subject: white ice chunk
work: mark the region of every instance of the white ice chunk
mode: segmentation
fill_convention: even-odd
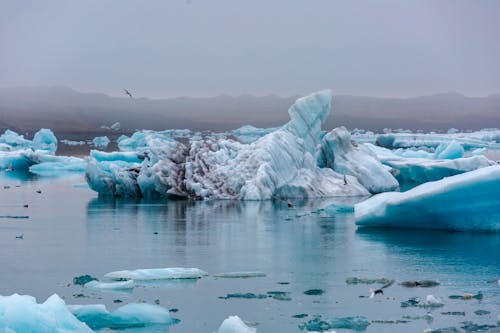
[[[500,165],[494,165],[440,180],[423,184],[405,192],[391,192],[379,194],[355,205],[355,214],[356,224],[360,226],[377,227],[419,228],[428,229],[442,229],[482,231],[500,231],[500,175]]]
[[[93,332],[88,326],[77,319],[68,309],[64,302],[59,296],[54,294],[41,304],[37,304],[36,299],[30,296],[14,294],[10,296],[0,296],[0,332],[11,333],[23,333],[27,332],[46,333],[91,333]]]
[[[54,154],[57,150],[58,144],[57,139],[54,134],[50,129],[41,129],[35,133],[33,140],[33,146],[32,146],[34,150],[43,150]]]
[[[256,329],[248,327],[238,316],[231,316],[226,319],[223,322],[216,333],[255,333]]]
[[[107,290],[127,290],[132,289],[136,286],[135,285],[133,280],[122,281],[116,282],[100,282],[95,280],[87,282],[84,286],[86,288],[94,289]]]
[[[445,143],[440,144],[436,149],[435,152],[435,157],[438,159],[453,159],[462,158],[464,155],[464,151],[465,153],[463,146],[455,140],[454,140],[449,143],[445,144]]]
[[[12,148],[13,149],[24,149],[29,148],[32,146],[32,142],[29,140],[25,139],[23,135],[19,135],[19,134],[15,132],[10,130],[6,130],[0,137],[0,143],[8,146]]]
[[[99,137],[95,137],[92,141],[93,145],[97,148],[102,149],[106,149],[108,145],[110,142],[109,138],[106,136],[101,136]]]
[[[130,270],[116,271],[105,274],[105,278],[116,280],[132,280],[143,281],[150,280],[173,279],[198,279],[203,277],[207,275],[207,273],[197,268],[190,268],[175,267],[171,268],[164,268],[144,269]]]
[[[351,175],[357,178],[360,183],[371,193],[377,193],[395,190],[399,185],[398,181],[392,175],[379,161],[370,150],[366,149],[363,145],[359,145],[351,141],[350,133],[343,127],[339,127],[326,134],[323,140],[323,144],[322,149],[324,156],[326,166],[341,174]]]

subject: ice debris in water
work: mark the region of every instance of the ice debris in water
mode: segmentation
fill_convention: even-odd
[[[255,333],[256,329],[248,326],[237,316],[231,316],[226,319],[223,322],[219,328],[216,333]]]
[[[47,333],[62,332],[89,333],[93,332],[88,326],[77,319],[68,309],[65,303],[59,296],[55,294],[50,297],[43,303],[37,304],[36,299],[30,296],[14,294],[10,296],[0,296],[0,332],[10,333],[15,332],[19,333],[26,332]]]
[[[262,294],[246,293],[231,293],[224,296],[220,296],[217,298],[222,299],[229,299],[233,298],[240,299],[264,299],[270,297],[266,294]]]
[[[386,278],[377,278],[373,279],[365,278],[351,277],[349,277],[346,279],[346,283],[349,284],[376,284],[374,283],[382,284],[386,284],[390,282],[390,280]]]
[[[434,330],[429,328],[424,330],[424,333],[459,333],[461,332],[458,328],[454,327],[445,327],[447,328],[442,328]]]
[[[379,194],[355,205],[355,217],[357,225],[369,227],[390,227],[465,230],[488,231],[500,231],[500,213],[498,209],[500,205],[500,166],[495,165],[441,180],[424,184],[402,193],[396,192],[391,192]]]
[[[174,279],[198,279],[203,277],[207,275],[207,273],[197,268],[188,268],[175,267],[171,268],[164,268],[144,269],[130,270],[116,271],[105,274],[104,277],[113,280],[133,280],[142,281],[151,280]]]
[[[399,284],[405,287],[432,287],[440,285],[441,284],[437,281],[431,280],[412,280],[408,281],[404,281],[400,283]]]
[[[73,284],[78,285],[85,285],[87,282],[99,280],[97,278],[93,277],[90,275],[81,275],[83,276],[78,276],[73,278]]]
[[[479,300],[483,299],[483,295],[482,292],[478,292],[477,294],[467,293],[460,295],[450,295],[449,298],[452,299],[456,299],[467,300],[474,299]]]
[[[265,277],[266,275],[265,273],[258,271],[241,271],[237,272],[233,272],[221,273],[214,275],[214,277],[225,278],[244,278],[261,277]]]
[[[314,296],[318,295],[322,295],[324,292],[324,290],[320,289],[311,289],[304,291],[304,294],[307,295]]]
[[[106,149],[110,142],[109,138],[106,136],[101,136],[99,137],[95,137],[92,141],[93,145],[97,148],[102,149]]]
[[[350,329],[356,331],[364,331],[370,324],[366,317],[361,316],[347,317],[335,318],[328,320],[322,320],[320,315],[313,319],[298,326],[303,330],[305,329],[309,331],[319,332],[323,332],[328,331],[332,329]]]
[[[141,327],[153,325],[171,325],[179,322],[179,320],[171,317],[168,310],[160,306],[143,303],[130,303],[119,308],[110,313],[103,304],[85,305],[68,305],[69,309],[77,319],[86,324],[93,329],[101,329],[105,328],[122,329],[136,327]]]
[[[443,301],[439,298],[433,295],[427,295],[426,300],[422,301],[420,298],[416,297],[411,298],[406,301],[401,302],[401,307],[412,307],[433,308],[440,307],[444,306],[444,305]]]
[[[133,289],[135,285],[133,280],[122,281],[114,282],[99,282],[94,280],[86,283],[84,285],[85,288],[100,290],[128,290]]]

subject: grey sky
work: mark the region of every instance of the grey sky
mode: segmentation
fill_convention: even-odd
[[[82,91],[104,92],[113,95],[120,95],[124,86],[139,96],[153,97],[235,95],[244,93],[289,95],[300,94],[329,87],[337,94],[384,96],[410,96],[436,92],[457,91],[471,96],[500,92],[500,1],[423,0],[415,1],[388,0],[372,1],[294,0],[217,0],[109,1],[97,0],[75,1],[21,1],[1,1],[0,22],[0,86],[25,85],[66,85]]]

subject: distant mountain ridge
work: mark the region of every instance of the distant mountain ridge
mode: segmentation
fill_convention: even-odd
[[[206,98],[194,98],[184,97],[165,99],[114,97],[98,93],[81,93],[67,87],[15,87],[11,88],[0,88],[0,131],[8,128],[22,132],[32,132],[44,126],[58,132],[102,133],[101,125],[108,125],[119,121],[128,132],[137,129],[153,129],[188,128],[194,130],[208,130],[223,131],[237,128],[248,123],[258,127],[272,127],[281,125],[288,120],[287,110],[298,96],[287,97],[242,95],[238,96],[221,96]],[[469,97],[456,93],[444,93],[410,98],[382,98],[344,95],[336,96],[332,100],[333,109],[325,125],[325,129],[330,129],[341,125],[379,131],[384,128],[399,128],[431,130],[445,130],[451,127],[473,130],[486,127],[500,127],[500,93],[481,98]]]

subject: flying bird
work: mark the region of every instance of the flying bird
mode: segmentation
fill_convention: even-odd
[[[133,98],[132,94],[126,89],[123,89],[125,94],[129,96],[131,98]]]
[[[371,289],[370,288],[371,295],[370,293],[370,298],[374,298],[376,294],[380,294],[384,295],[383,290],[384,289],[392,285],[395,281],[393,279],[386,284],[384,285],[380,288],[375,290]]]

